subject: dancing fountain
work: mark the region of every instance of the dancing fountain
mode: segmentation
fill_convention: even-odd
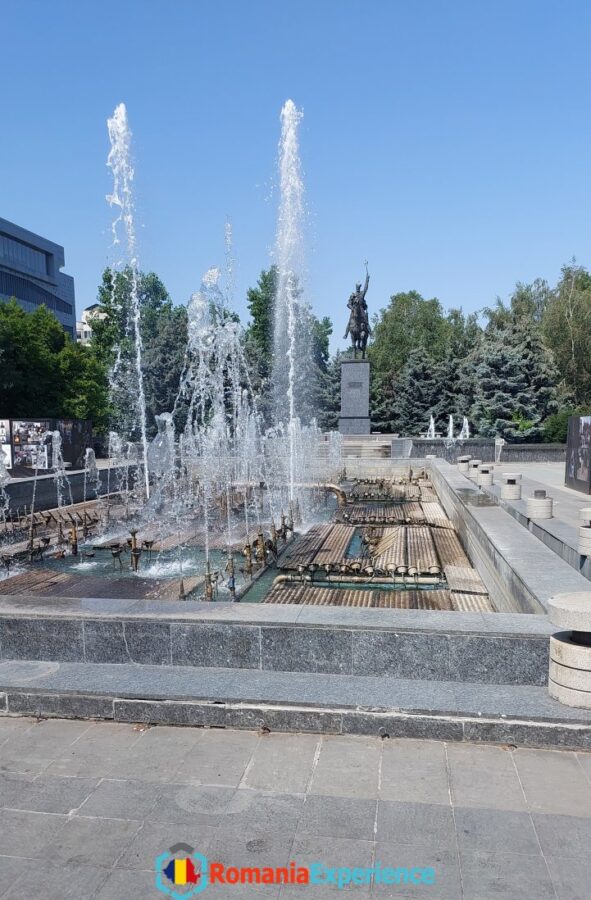
[[[289,99],[282,109],[279,149],[280,196],[275,254],[277,285],[274,315],[273,422],[265,422],[258,408],[244,348],[244,333],[232,309],[234,265],[231,222],[225,222],[225,272],[212,266],[187,304],[188,335],[179,387],[173,408],[156,414],[157,435],[150,442],[146,407],[138,255],[134,220],[132,138],[125,105],[120,103],[107,121],[110,147],[107,163],[114,181],[106,201],[117,211],[112,227],[114,245],[125,244],[112,284],[113,302],[125,324],[109,375],[112,402],[119,413],[109,434],[105,497],[99,504],[100,479],[92,449],[86,452],[82,509],[74,510],[72,493],[65,469],[59,430],[51,435],[57,506],[47,521],[36,519],[32,508],[28,550],[32,559],[36,536],[56,522],[59,569],[122,579],[132,576],[176,578],[176,596],[184,599],[197,588],[209,601],[220,596],[233,600],[251,578],[277,559],[280,545],[297,529],[317,521],[324,483],[337,481],[340,468],[340,436],[332,434],[326,442],[312,417],[308,394],[313,374],[310,364],[310,312],[303,298],[303,245],[304,191],[298,145],[298,127],[303,115]],[[64,528],[69,530],[69,548],[62,549]]]

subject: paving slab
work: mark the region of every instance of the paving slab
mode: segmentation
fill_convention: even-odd
[[[388,898],[431,896],[445,900],[529,897],[574,900],[588,898],[591,807],[586,791],[591,788],[584,766],[590,756],[568,752],[340,736],[274,735],[227,731],[227,744],[247,766],[238,786],[175,781],[190,748],[199,749],[202,765],[213,773],[222,733],[190,728],[150,728],[143,730],[101,722],[91,725],[71,745],[82,745],[83,752],[69,757],[55,740],[61,726],[71,742],[70,722],[54,720],[46,738],[59,755],[60,774],[8,773],[0,774],[0,802],[13,803],[20,793],[23,804],[62,809],[88,792],[88,797],[66,814],[0,807],[0,898],[31,896],[41,883],[46,900],[129,897],[153,892],[155,858],[176,842],[185,841],[213,858],[235,865],[281,865],[293,858],[302,864],[321,861],[328,866],[372,866],[377,862],[402,869],[433,867],[434,885],[414,885],[409,880],[394,885],[348,886],[344,896]],[[378,794],[370,797],[320,794],[317,786],[329,783],[329,765],[339,757],[355,772],[362,749],[372,761],[379,760]],[[159,778],[147,767],[147,778],[105,779],[100,774],[100,757],[130,752],[144,740],[146,748],[167,748],[174,764],[167,765],[164,752],[158,755]],[[231,897],[332,898],[343,894],[332,884],[295,888],[246,884]],[[505,777],[509,790],[520,791],[526,809],[506,809],[507,795],[494,805],[494,793]],[[260,779],[267,764],[275,790],[248,787],[248,772]],[[208,886],[208,896],[229,899],[229,888]],[[281,782],[280,763],[282,752],[287,762],[287,776]],[[329,746],[324,770],[320,769],[324,744]],[[401,787],[407,774],[412,777],[406,795]],[[31,721],[22,720],[32,734],[39,733]],[[491,772],[493,784],[487,793],[483,785]],[[297,781],[302,790],[289,790]]]
[[[451,804],[445,744],[405,739],[383,741],[379,795],[382,800],[434,803],[446,805]]]
[[[518,811],[525,811],[527,807],[525,796],[514,762],[514,754],[511,749],[485,745],[479,746],[466,743],[464,744],[449,744],[447,748],[452,802],[460,807],[483,807],[489,809],[502,809]]]
[[[378,793],[382,752],[382,746],[370,738],[351,738],[346,749],[337,736],[322,736],[320,746],[320,752],[314,767],[310,789],[310,793],[328,796],[371,798],[377,797]]]
[[[515,754],[515,761],[520,780],[530,809],[535,812],[559,814],[587,817],[591,816],[591,787],[576,757],[571,755],[564,755],[557,751],[544,751],[541,755],[524,748]]]

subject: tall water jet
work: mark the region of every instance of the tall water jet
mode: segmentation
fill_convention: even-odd
[[[468,418],[464,415],[463,420],[462,428],[459,437],[460,440],[465,440],[469,439],[470,435]]]
[[[1,445],[0,446],[0,518],[3,527],[2,538],[6,536],[6,518],[10,504],[9,497],[6,488],[10,481],[10,477],[7,466],[8,459]]]
[[[275,422],[282,422],[287,411],[287,425],[289,444],[289,494],[293,501],[296,472],[296,420],[298,412],[296,398],[296,369],[298,362],[297,326],[303,257],[304,188],[299,153],[298,128],[303,115],[291,100],[287,100],[281,112],[281,136],[279,146],[280,200],[275,255],[277,270],[277,287],[275,301],[273,382],[275,394]]]
[[[148,447],[146,409],[142,362],[141,314],[139,297],[137,248],[135,231],[132,186],[134,171],[131,161],[131,147],[132,133],[129,126],[125,104],[121,102],[116,108],[113,115],[107,122],[111,148],[106,162],[113,175],[113,192],[107,196],[108,203],[120,210],[112,224],[113,238],[115,244],[119,243],[119,226],[123,223],[126,239],[127,261],[131,274],[130,309],[136,382],[135,404],[140,435],[144,473],[146,497],[149,498],[150,491],[148,465]]]
[[[453,415],[449,414],[447,436],[448,440],[454,440],[454,424]]]
[[[427,431],[427,435],[426,435],[428,439],[434,439],[435,437],[435,423],[433,415],[431,415],[430,418],[429,426]]]

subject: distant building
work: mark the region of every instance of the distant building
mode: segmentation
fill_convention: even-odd
[[[43,304],[54,314],[69,334],[74,338],[76,321],[74,279],[59,270],[65,265],[64,248],[0,217],[0,303],[14,297],[25,311],[32,312]]]
[[[105,318],[105,313],[100,311],[101,308],[99,303],[95,303],[85,308],[82,313],[81,320],[76,322],[76,338],[79,343],[86,345],[90,343],[92,336],[92,328],[93,320]]]

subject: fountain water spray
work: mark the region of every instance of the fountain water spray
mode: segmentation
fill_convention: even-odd
[[[73,499],[71,485],[66,473],[65,464],[62,447],[62,436],[59,430],[50,431],[51,439],[51,465],[54,472],[54,477],[56,488],[58,510],[62,508],[64,504],[64,492],[67,487],[69,504],[73,504]]]
[[[447,439],[452,442],[454,438],[454,423],[453,416],[450,413],[448,422]]]
[[[435,437],[435,423],[433,415],[431,415],[430,418],[429,426],[427,431],[427,435],[426,435],[428,439],[434,439]]]
[[[134,218],[134,207],[132,189],[134,171],[131,162],[131,145],[132,133],[129,126],[125,104],[121,103],[116,108],[113,115],[107,122],[111,149],[108,156],[107,164],[113,175],[113,192],[106,197],[109,204],[118,208],[119,212],[112,225],[114,244],[119,243],[119,225],[123,223],[127,245],[127,262],[131,271],[131,322],[133,333],[135,372],[137,383],[136,405],[141,441],[146,497],[149,498],[150,491],[147,454],[148,447],[145,394],[143,381],[142,358],[141,315],[138,280],[138,265]]]
[[[459,436],[459,440],[465,440],[469,439],[470,435],[469,425],[468,418],[464,415],[463,420],[462,428]]]
[[[287,403],[289,451],[289,499],[294,500],[294,488],[296,477],[296,420],[297,416],[296,399],[296,370],[299,354],[297,338],[298,312],[303,256],[304,187],[299,156],[298,127],[303,115],[291,100],[287,100],[281,112],[281,135],[279,148],[280,199],[276,247],[277,285],[275,304],[274,343],[274,373],[276,422],[282,421]]]
[[[0,446],[0,517],[3,527],[2,538],[6,533],[6,518],[10,503],[6,488],[11,479],[6,465],[8,461],[1,444]]]

